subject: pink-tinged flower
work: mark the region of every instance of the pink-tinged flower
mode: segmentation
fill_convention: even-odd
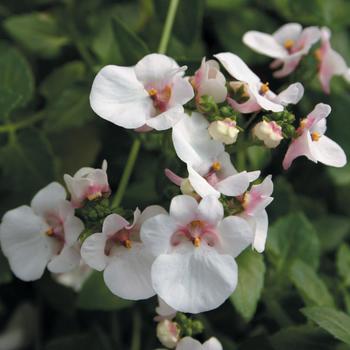
[[[271,35],[266,33],[255,31],[248,31],[243,37],[243,42],[252,49],[257,52],[270,57],[275,58],[270,67],[274,69],[282,65],[282,68],[274,72],[274,77],[281,78],[287,76],[295,70],[303,56],[307,55],[310,49],[320,38],[320,31],[318,27],[308,27],[303,30],[301,25],[297,23],[291,23],[284,25]]]
[[[247,192],[246,192],[242,198],[242,205],[244,209],[243,213],[240,214],[240,216],[247,220],[251,226],[254,233],[253,248],[257,250],[260,253],[264,251],[267,236],[268,224],[268,218],[267,213],[265,209],[273,200],[271,196],[273,189],[273,183],[271,179],[271,175],[268,175],[261,184],[253,185],[251,189]]]
[[[208,127],[208,131],[211,137],[215,140],[223,143],[228,145],[236,142],[239,131],[239,130],[236,125],[237,125],[235,121],[229,118],[225,118],[224,120],[220,120],[212,122]]]
[[[220,71],[219,65],[216,61],[212,60],[206,61],[204,56],[200,68],[196,71],[194,77],[190,80],[195,90],[196,96],[196,100],[198,101],[200,97],[205,95],[212,96],[215,102],[218,103],[225,101],[227,95],[226,80],[224,76]]]
[[[217,339],[213,337],[208,340],[204,343],[202,344],[198,341],[190,337],[186,337],[181,339],[176,348],[176,350],[223,350],[223,348],[221,344]]]
[[[154,319],[154,320],[159,322],[160,321],[165,320],[163,319],[172,320],[176,315],[177,311],[167,304],[166,304],[164,300],[162,300],[158,295],[158,306],[156,307],[156,311],[157,315]]]
[[[130,129],[135,129],[146,126],[159,130],[164,130],[172,127],[182,116],[184,111],[183,105],[193,98],[194,94],[192,86],[183,76],[186,67],[179,67],[177,63],[169,57],[161,54],[149,54],[142,59],[133,67],[125,67],[109,65],[103,68],[97,75],[92,86],[90,97],[90,103],[93,110],[101,117],[119,126]]]
[[[204,197],[199,204],[192,196],[180,195],[172,199],[170,207],[170,214],[163,214],[152,217],[143,223],[141,230],[141,238],[145,245],[154,256],[155,260],[152,266],[152,284],[155,291],[168,305],[181,312],[198,313],[217,308],[230,296],[236,287],[237,281],[237,266],[234,258],[253,241],[253,233],[249,225],[244,219],[232,216],[224,218],[223,206],[215,196]]]
[[[323,91],[328,94],[330,93],[330,82],[333,76],[338,75],[343,76],[346,80],[350,81],[350,70],[347,65],[343,57],[339,53],[332,49],[330,42],[331,33],[329,28],[323,27],[321,30],[321,47],[316,52],[316,58],[320,61],[319,72],[319,79],[321,83]]]
[[[30,281],[38,279],[42,276],[47,265],[48,270],[54,273],[61,273],[69,271],[76,267],[80,261],[79,248],[77,242],[80,234],[83,230],[84,226],[81,220],[74,216],[74,209],[71,204],[66,199],[66,194],[65,190],[59,183],[53,182],[38,192],[33,199],[30,207],[25,205],[9,211],[4,216],[0,228],[0,240],[2,249],[5,255],[8,259],[12,270],[17,277],[25,281]]]
[[[177,323],[171,321],[167,319],[164,319],[157,324],[157,329],[156,331],[157,337],[161,344],[165,346],[170,349],[171,349],[175,348],[180,339],[180,329]]]
[[[282,133],[282,128],[274,121],[266,122],[268,121],[262,121],[258,123],[257,123],[255,127],[253,129],[253,135],[260,140],[264,142],[264,145],[268,148],[276,148],[280,143],[283,138]]]
[[[258,111],[262,109],[275,112],[279,112],[283,111],[285,106],[289,104],[295,104],[299,102],[303,95],[304,89],[300,83],[294,83],[277,95],[269,89],[269,83],[262,83],[259,77],[253,72],[250,69],[239,56],[227,52],[214,55],[226,69],[231,76],[243,84],[245,90],[249,97],[249,99],[245,102],[239,103],[229,96],[227,99],[228,103],[235,109],[242,113],[250,113]]]
[[[305,156],[310,160],[316,163],[320,162],[326,165],[337,167],[343,167],[347,161],[345,153],[339,145],[324,135],[326,128],[326,117],[331,113],[331,107],[326,104],[320,103],[315,106],[313,111],[304,119],[300,122],[300,126],[297,131],[299,136],[293,140],[290,145],[283,161],[283,168],[288,169],[295,158],[301,156]]]
[[[165,212],[164,209],[158,206],[149,206],[141,213],[137,208],[134,213],[134,220],[132,224],[119,215],[113,214],[106,217],[103,223],[102,233],[96,233],[88,237],[84,242],[81,249],[81,255],[86,264],[98,271],[104,271],[104,280],[108,288],[116,295],[125,299],[134,300],[147,299],[155,294],[151,284],[151,277],[150,273],[151,265],[154,259],[148,252],[140,239],[139,231],[141,226],[144,221],[153,216]]]
[[[255,180],[259,175],[260,171],[250,172],[243,171],[239,173],[232,164],[228,153],[224,151],[224,147],[222,143],[211,139],[207,129],[209,125],[208,121],[199,113],[192,113],[191,117],[186,115],[174,128],[172,136],[175,149],[179,158],[187,164],[187,169],[189,174],[188,181],[196,193],[202,197],[213,195],[220,198],[220,193],[230,196],[237,196],[243,194],[248,187],[250,182]],[[184,179],[179,177],[166,169],[166,174],[172,182],[184,188]]]
[[[74,207],[78,208],[82,206],[83,202],[86,200],[93,200],[100,197],[104,196],[108,196],[110,193],[110,188],[106,171],[107,171],[107,163],[104,159],[101,169],[96,169],[88,167],[84,167],[79,170],[75,173],[73,177],[67,174],[64,175],[64,180],[66,184],[68,190],[71,196],[71,201]]]

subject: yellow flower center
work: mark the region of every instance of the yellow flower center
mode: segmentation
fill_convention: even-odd
[[[123,244],[127,249],[130,249],[132,246],[132,244],[131,240],[128,239],[124,241]]]
[[[158,92],[155,88],[152,88],[148,90],[148,92],[151,97],[156,96]]]
[[[87,196],[87,199],[90,201],[94,200],[102,196],[102,193],[100,192],[96,192]]]
[[[260,88],[260,94],[264,94],[268,92],[270,90],[269,85],[269,83],[267,82],[265,83],[263,83]]]
[[[221,170],[221,163],[219,162],[214,162],[212,165],[212,170],[214,170],[216,172]]]
[[[201,242],[201,238],[199,237],[195,237],[193,240],[193,244],[195,247],[199,247]]]
[[[288,39],[284,41],[284,47],[288,50],[289,50],[293,47],[295,42],[293,41],[295,40],[289,39]]]
[[[53,228],[50,227],[45,233],[46,235],[50,237],[51,236],[53,236],[54,232]]]
[[[312,132],[311,135],[312,141],[318,141],[320,139],[321,135],[317,132]]]

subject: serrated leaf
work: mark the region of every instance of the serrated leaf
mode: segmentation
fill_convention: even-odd
[[[331,334],[338,339],[350,345],[350,316],[340,311],[336,310],[332,308],[324,307],[308,307],[301,309],[301,312],[310,320],[314,322],[319,326]]]
[[[69,38],[64,35],[55,17],[48,13],[33,12],[28,14],[15,15],[7,18],[4,22],[4,27],[7,32],[24,47],[42,57],[49,58],[57,55],[63,47],[69,42]]]
[[[44,127],[49,132],[59,132],[66,129],[81,126],[93,119],[94,114],[89,103],[89,87],[82,85],[76,85],[64,90],[60,96],[47,105],[46,110],[46,115]]]
[[[126,65],[131,65],[135,64],[142,58],[150,52],[146,45],[141,38],[131,31],[118,19],[113,18],[112,22],[112,26],[114,34],[114,41],[118,46],[120,50],[121,55]]]
[[[288,272],[288,270],[295,260],[300,259],[311,267],[315,269],[319,266],[320,248],[319,240],[314,228],[307,218],[302,213],[295,213],[283,217],[278,220],[271,226],[268,237],[267,244],[267,253],[268,257],[275,266],[279,272],[283,271]]]
[[[94,272],[83,285],[82,289],[79,294],[77,304],[78,308],[88,310],[102,310],[106,311],[119,310],[131,306],[134,302],[119,298],[111,293],[105,284],[103,278],[103,274],[98,272]]]
[[[297,289],[306,304],[312,306],[325,306],[334,307],[335,303],[333,298],[324,282],[318,277],[316,273],[309,265],[302,261],[298,259],[292,265],[289,271],[289,277],[291,281]]]
[[[34,78],[30,67],[25,57],[16,49],[4,42],[0,42],[0,87],[7,89],[11,93],[16,95],[19,100],[18,102],[18,106],[23,106],[27,104],[32,97],[34,89]]]
[[[340,275],[344,282],[345,286],[350,286],[350,249],[349,245],[344,243],[339,247],[336,258],[336,262],[338,274]]]
[[[265,269],[265,264],[263,258],[263,256],[251,250],[247,250],[237,258],[238,270],[238,284],[236,289],[230,298],[231,301],[242,317],[247,321],[251,320],[255,313],[261,294],[264,283]]]

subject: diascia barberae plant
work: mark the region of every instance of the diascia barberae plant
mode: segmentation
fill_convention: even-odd
[[[328,120],[337,125],[329,98],[331,81],[334,76],[350,82],[350,71],[343,57],[332,48],[330,28],[287,23],[273,32],[246,31],[242,42],[254,52],[271,58],[272,81],[268,81],[241,59],[239,51],[223,51],[190,64],[190,68],[166,54],[179,10],[179,0],[170,0],[157,52],[149,52],[142,40],[117,20],[112,20],[112,31],[119,41],[119,50],[133,65],[115,65],[113,60],[97,67],[83,43],[77,43],[79,51],[95,75],[89,93],[83,85],[75,87],[87,97],[96,118],[103,118],[111,131],[123,128],[133,141],[118,184],[111,183],[115,164],[108,161],[109,150],[98,168],[83,167],[48,184],[37,192],[29,203],[4,212],[0,228],[1,249],[13,274],[21,281],[50,280],[47,288],[40,281],[35,284],[57,309],[71,307],[72,297],[79,308],[91,310],[134,310],[131,350],[159,347],[181,350],[260,349],[338,349],[347,349],[346,344],[350,345],[350,295],[349,289],[350,247],[344,242],[336,252],[336,273],[329,256],[345,238],[350,224],[340,215],[329,215],[313,220],[317,199],[296,198],[286,180],[267,165],[273,162],[287,178],[289,169],[299,165],[298,172],[290,172],[302,184],[312,187],[323,167],[316,164],[311,182],[303,172],[303,167],[311,167],[299,157],[331,167],[343,168],[347,161],[343,149],[327,133]],[[13,88],[5,89],[6,77],[0,74],[3,84],[0,105],[5,118],[0,131],[8,133],[8,147],[19,148],[20,129],[40,123],[54,113],[64,113],[64,108],[56,101],[51,108],[31,117],[14,122],[9,117],[16,108],[25,105],[30,84],[19,93]],[[65,88],[65,83],[86,68],[74,61],[43,83],[41,90],[47,100],[55,100]],[[127,348],[117,336],[110,336],[95,322],[92,326],[102,349]],[[310,101],[300,108],[311,81],[324,92],[324,100]],[[140,328],[145,323],[156,333],[159,342],[142,345]],[[152,176],[163,195],[160,200],[144,202],[140,199],[152,186]],[[157,304],[154,320],[139,315],[149,304],[133,302],[150,299]],[[34,306],[22,305],[26,310],[19,314],[41,324]],[[40,134],[33,128],[33,141],[24,141],[25,152],[34,151]],[[237,314],[229,320],[217,311],[231,309],[226,300],[233,304]],[[4,25],[12,36],[22,39],[10,18]],[[77,29],[68,15],[67,26],[77,41]],[[0,346],[16,341],[4,332],[0,339]],[[270,335],[268,322],[276,323],[282,330]],[[16,57],[19,53],[7,45],[5,55]],[[273,200],[272,216],[275,223],[269,228],[269,206]],[[319,275],[320,253],[325,260],[325,270]],[[64,285],[60,293],[52,295],[50,290],[59,284]],[[118,333],[117,319],[113,318],[110,333]],[[76,94],[68,118],[75,118],[74,101],[82,95]],[[116,144],[123,149],[129,141],[124,136]],[[209,322],[206,314],[210,310],[218,315]],[[236,332],[224,332],[229,321]],[[290,213],[293,200],[299,211]],[[262,324],[253,318],[258,309]],[[136,170],[136,180],[130,185],[130,178]],[[340,274],[336,283],[331,279],[335,273]],[[337,175],[330,170],[328,181]],[[93,344],[83,338],[87,348]],[[23,163],[30,156],[23,153]],[[135,170],[140,162],[147,164]],[[26,67],[24,60],[18,68]]]

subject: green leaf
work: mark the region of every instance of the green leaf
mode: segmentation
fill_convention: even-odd
[[[79,61],[73,61],[68,63],[67,63],[61,67],[54,70],[52,72],[41,84],[39,90],[41,94],[49,100],[52,100],[56,98],[60,98],[63,92],[68,88],[78,81],[82,81],[86,73],[85,65]]]
[[[343,312],[336,310],[332,308],[324,307],[309,307],[301,309],[301,312],[310,320],[314,322],[319,326],[331,334],[338,339],[350,345],[350,316],[349,316]]]
[[[90,350],[101,349],[103,348],[97,340],[95,335],[91,334],[74,334],[76,335],[71,335],[58,338],[51,340],[47,343],[44,349],[47,350],[75,350],[79,349]]]
[[[261,294],[264,283],[265,269],[265,264],[263,258],[263,256],[251,250],[247,250],[237,258],[237,262],[239,270],[238,273],[238,284],[235,292],[231,295],[230,299],[236,309],[247,322],[251,320],[255,313]]]
[[[12,281],[13,277],[7,260],[1,251],[0,249],[0,285],[8,283]]]
[[[348,244],[343,243],[339,248],[337,253],[336,260],[337,270],[339,275],[340,275],[344,282],[345,286],[350,286],[350,248]]]
[[[10,112],[16,108],[20,103],[22,96],[12,91],[2,87],[0,87],[0,120],[6,120],[9,116]]]
[[[49,132],[59,132],[66,129],[81,126],[93,119],[94,114],[89,103],[89,94],[90,90],[88,86],[78,84],[66,89],[62,92],[60,96],[47,105],[46,110],[46,115],[44,127]]]
[[[316,273],[309,265],[304,262],[300,260],[296,260],[292,265],[289,271],[289,277],[303,299],[306,305],[311,306],[325,306],[334,307],[335,305],[334,300],[327,287],[323,281],[318,277]]]
[[[111,293],[105,284],[103,278],[103,274],[98,272],[94,272],[84,284],[80,293],[78,297],[78,306],[80,309],[91,310],[103,310],[107,311],[118,310],[128,307],[133,304],[133,302],[119,298]]]
[[[267,244],[267,253],[268,257],[275,266],[279,272],[287,272],[295,260],[299,259],[306,263],[311,267],[315,269],[318,268],[320,252],[320,243],[314,228],[307,218],[302,213],[294,213],[279,219],[271,226],[268,237]]]
[[[117,44],[119,48],[125,64],[130,65],[136,64],[141,58],[150,53],[150,52],[145,43],[134,33],[129,30],[121,21],[117,19],[112,19],[112,27],[114,32],[115,44]]]
[[[16,15],[7,18],[4,22],[4,27],[9,34],[22,45],[29,50],[36,53],[39,56],[46,58],[50,58],[56,56],[65,45],[69,42],[69,38],[63,34],[59,25],[55,17],[48,13],[33,12],[28,14]]]
[[[271,151],[268,149],[264,147],[258,146],[251,146],[247,148],[247,154],[250,164],[250,169],[260,169],[264,168],[271,158]]]
[[[32,97],[34,89],[34,78],[30,67],[24,56],[16,49],[4,42],[0,42],[0,86],[8,91],[12,94],[16,94],[20,100],[18,102],[19,107],[27,104]]]

